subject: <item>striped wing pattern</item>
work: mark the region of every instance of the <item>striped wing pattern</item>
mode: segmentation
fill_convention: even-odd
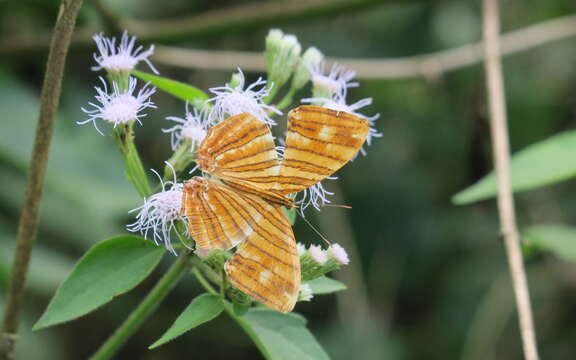
[[[245,196],[239,196],[237,191],[218,181],[199,177],[194,177],[185,183],[182,210],[188,221],[189,233],[199,247],[205,250],[213,250],[218,249],[227,250],[237,245],[251,234],[255,225],[259,222],[262,215],[257,211],[245,200]],[[236,211],[243,208],[248,214]],[[230,199],[234,199],[234,206],[231,206]]]
[[[232,284],[239,289],[270,308],[283,312],[291,312],[297,300],[300,284],[300,266],[294,236],[290,225],[280,206],[293,207],[293,201],[285,195],[306,189],[334,173],[357,154],[364,142],[369,130],[368,122],[354,115],[314,106],[301,106],[288,113],[288,127],[284,157],[279,161],[272,135],[267,125],[247,113],[232,116],[209,130],[197,153],[197,162],[202,170],[221,179],[225,182],[195,176],[184,185],[183,214],[188,217],[190,233],[201,249],[229,249],[240,244],[234,255],[226,262],[225,271]]]
[[[197,154],[197,162],[203,170],[230,183],[249,183],[251,187],[266,190],[270,188],[265,179],[278,176],[280,167],[273,137],[268,126],[249,113],[243,113],[231,117],[211,128],[205,139],[201,144]]]
[[[275,184],[275,189],[284,195],[304,190],[331,175],[356,156],[363,144],[369,131],[369,125],[366,120],[352,114],[332,110],[316,106],[301,106],[292,110],[288,115],[288,127],[284,157],[278,178]]]
[[[300,269],[299,258],[292,229],[286,217],[280,207],[262,211],[263,217],[254,231],[238,248],[235,254],[228,261],[225,266],[226,273],[230,281],[234,286],[272,309],[286,313],[292,311],[298,298],[300,283]],[[263,206],[266,202],[254,204],[255,208]]]
[[[226,250],[245,240],[226,264],[226,273],[234,286],[271,308],[283,312],[288,312],[292,310],[296,302],[300,285],[300,266],[294,237],[290,224],[281,210],[260,197],[245,193],[239,192],[217,180],[213,180],[200,177],[194,177],[185,183],[183,202],[184,215],[188,217],[190,233],[200,248],[205,250],[220,249]]]

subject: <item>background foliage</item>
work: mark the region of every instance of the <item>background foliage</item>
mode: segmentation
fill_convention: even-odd
[[[477,180],[491,169],[482,68],[476,65],[435,79],[363,80],[361,88],[351,90],[350,99],[374,97],[373,111],[382,113],[376,127],[385,135],[368,149],[369,157],[359,159],[339,173],[339,203],[350,205],[352,210],[329,208],[313,219],[333,241],[346,242],[342,231],[333,231],[335,225],[349,224],[358,253],[352,255],[353,264],[337,273],[350,288],[336,296],[323,296],[310,303],[299,303],[297,310],[308,318],[308,326],[333,359],[395,359],[520,359],[521,351],[508,276],[493,199],[463,207],[452,204],[451,197]],[[92,97],[95,76],[90,71],[92,46],[76,45],[70,53],[54,143],[51,152],[37,245],[34,251],[23,332],[21,356],[26,359],[74,359],[87,357],[148,290],[161,272],[156,272],[132,291],[96,312],[67,324],[32,333],[29,329],[40,315],[58,285],[79,257],[98,240],[126,232],[123,226],[131,220],[126,211],[142,202],[123,175],[122,163],[111,137],[101,137],[93,129],[74,125],[85,116],[79,109]],[[476,1],[395,1],[324,17],[321,12],[284,22],[264,21],[220,32],[162,39],[164,43],[192,48],[261,51],[268,28],[277,27],[296,35],[304,46],[317,46],[329,56],[372,58],[408,56],[441,50],[479,40],[479,7]],[[573,180],[517,195],[520,227],[527,232],[528,273],[542,358],[572,359],[575,352],[576,295],[573,231],[549,224],[571,225],[576,209]],[[29,157],[46,52],[42,50],[13,51],[0,45],[0,141],[0,303],[5,286]],[[576,39],[565,39],[508,58],[504,61],[513,152],[575,126],[576,118]],[[132,338],[117,358],[174,359],[200,355],[211,359],[254,359],[260,355],[237,326],[223,316],[157,349],[147,350],[201,290],[187,276],[136,336]],[[49,31],[55,19],[58,1],[0,2],[0,41],[19,36],[29,40]],[[167,125],[164,116],[183,116],[183,102],[160,92],[153,97],[159,106],[136,131],[146,167],[160,169],[169,152],[169,136],[159,131]],[[241,5],[240,1],[105,1],[116,16],[148,20],[164,19]],[[575,12],[576,6],[572,0],[534,1],[503,1],[502,28],[507,31]],[[228,81],[231,71],[190,71],[158,66],[163,76],[181,80],[204,89]],[[102,19],[87,0],[78,24],[104,30]],[[320,240],[300,221],[295,229],[298,240],[309,244]],[[549,160],[570,167],[570,157],[558,157]],[[559,249],[560,257],[542,251]]]

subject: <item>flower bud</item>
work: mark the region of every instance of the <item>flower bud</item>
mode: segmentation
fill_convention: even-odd
[[[309,47],[304,53],[297,66],[292,80],[292,88],[294,92],[302,88],[309,81],[311,77],[309,69],[318,67],[324,58],[323,54],[315,47]]]

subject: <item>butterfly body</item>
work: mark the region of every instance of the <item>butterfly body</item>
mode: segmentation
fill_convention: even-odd
[[[367,121],[354,115],[313,106],[301,106],[288,113],[288,126],[284,156],[279,158],[269,127],[248,113],[235,115],[212,127],[197,151],[197,163],[202,170],[218,179],[194,177],[185,183],[182,212],[188,218],[190,234],[200,248],[205,250],[220,249],[226,250],[238,245],[236,252],[225,265],[226,274],[234,286],[272,309],[284,312],[291,312],[297,300],[300,283],[300,264],[292,229],[281,207],[292,208],[295,202],[288,195],[304,190],[332,174],[356,155],[366,139],[369,128]]]

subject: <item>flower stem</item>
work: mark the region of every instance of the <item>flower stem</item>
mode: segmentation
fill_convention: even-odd
[[[31,253],[37,231],[39,203],[41,199],[49,150],[53,132],[55,115],[58,106],[65,63],[72,34],[74,29],[78,12],[83,0],[62,0],[52,37],[41,94],[41,100],[37,127],[28,176],[26,192],[17,232],[16,247],[10,281],[7,293],[2,332],[0,339],[0,359],[15,359],[15,344],[19,322],[19,317],[24,296],[24,291]]]
[[[224,299],[222,299],[224,304],[224,308],[227,313],[245,332],[249,336],[256,346],[266,359],[271,359],[270,355],[261,341],[250,325],[242,317],[235,314],[232,304]],[[211,294],[218,295],[218,293],[208,282],[204,277],[200,271],[195,267],[192,271],[201,285],[203,286],[205,290],[211,293]]]
[[[95,354],[89,360],[99,360],[110,359],[119,349],[140,327],[147,318],[154,312],[157,307],[173,288],[177,282],[184,274],[189,265],[189,260],[192,253],[187,250],[179,256],[178,260],[173,264],[151,291],[134,311],[129,316],[124,322],[100,347]]]
[[[493,151],[496,170],[498,190],[498,207],[500,219],[501,232],[503,236],[519,317],[519,322],[525,359],[530,360],[535,360],[539,359],[527,281],[520,244],[520,239],[517,228],[515,211],[510,176],[510,157],[506,110],[506,105],[500,54],[499,35],[500,30],[499,5],[497,0],[483,0],[483,31],[487,88]]]

